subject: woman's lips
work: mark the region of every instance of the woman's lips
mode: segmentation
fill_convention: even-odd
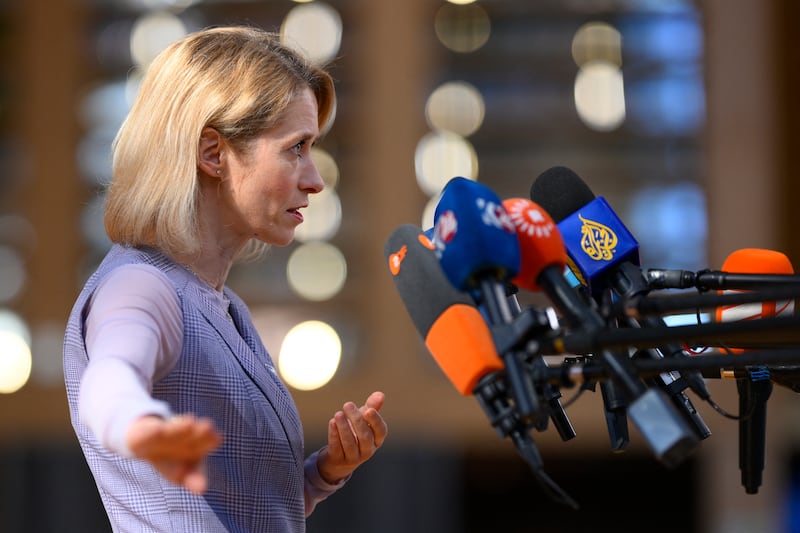
[[[296,208],[294,208],[287,211],[299,222],[302,223],[304,220],[303,214],[300,211],[300,207]]]

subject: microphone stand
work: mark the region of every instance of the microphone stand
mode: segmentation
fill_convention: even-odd
[[[541,456],[530,434],[531,425],[520,418],[516,409],[509,401],[509,392],[506,388],[505,382],[494,374],[489,374],[480,380],[473,392],[487,415],[492,425],[502,438],[510,437],[518,452],[531,469],[536,479],[552,500],[577,510],[579,505],[545,473]]]
[[[757,351],[748,351],[736,354],[720,354],[698,355],[686,358],[662,359],[631,359],[632,363],[638,374],[644,378],[654,377],[663,372],[678,371],[699,371],[706,377],[720,377],[722,369],[734,371],[734,377],[748,377],[747,371],[750,367],[761,366],[771,369],[776,365],[777,374],[787,376],[800,376],[800,348],[788,348]],[[609,379],[606,370],[590,356],[565,357],[559,366],[528,367],[534,383],[552,383],[564,388],[570,388],[584,382]],[[796,392],[800,392],[800,385],[786,378],[782,381],[775,379],[779,384],[787,386]]]

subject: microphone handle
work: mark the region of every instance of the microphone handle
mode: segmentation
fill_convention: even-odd
[[[504,363],[511,393],[519,415],[524,421],[529,422],[537,417],[539,410],[538,399],[531,378],[524,365],[525,354],[517,350],[507,350],[499,354]],[[506,293],[505,285],[489,276],[482,276],[479,283],[481,302],[486,310],[490,323],[494,325],[503,325],[512,323],[514,318],[514,310]]]
[[[621,393],[618,384],[610,380],[605,380],[600,383],[606,422],[612,451],[621,451],[626,449],[629,443],[629,432],[626,412],[627,402]]]
[[[659,269],[649,269],[645,275],[649,288],[654,289],[674,289],[696,288],[702,291],[715,290],[756,290],[763,289],[768,286],[795,286],[800,285],[800,276],[792,274],[783,274],[733,273],[715,270],[703,270],[696,272],[681,270]]]
[[[736,290],[756,290],[765,288],[765,286],[796,286],[800,285],[800,276],[791,274],[748,274],[732,273],[720,271],[700,271],[697,275],[696,286],[701,290],[723,290],[727,289]]]
[[[507,385],[501,377],[501,373],[497,372],[483,377],[476,386],[474,394],[491,423],[501,438],[509,437],[520,455],[529,466],[536,479],[552,500],[577,510],[579,505],[545,473],[541,455],[530,434],[531,427],[529,423],[520,418],[518,410],[508,401]]]
[[[765,453],[767,402],[772,390],[772,385],[767,367],[756,367],[748,370],[749,377],[737,381],[739,396],[740,417],[739,424],[739,461],[741,473],[741,481],[747,494],[756,494],[762,482],[762,476],[765,463]]]
[[[677,371],[661,372],[656,376],[646,379],[651,385],[656,386],[663,390],[672,401],[677,409],[684,417],[699,439],[706,439],[711,435],[711,431],[688,396],[683,391],[688,387],[686,377]],[[634,356],[634,360],[644,358],[655,360],[663,360],[662,355],[656,350],[638,350]],[[702,376],[698,371],[686,373],[692,375]]]
[[[563,442],[570,440],[576,436],[576,432],[560,401],[561,393],[557,385],[546,383],[542,383],[537,388],[541,397],[544,401],[548,416],[553,423]],[[531,367],[535,373],[537,370],[542,371],[548,366],[542,357],[536,357],[531,363]],[[546,424],[547,420],[546,418],[542,424]]]
[[[603,329],[606,325],[603,319],[581,296],[565,279],[562,272],[555,268],[544,268],[539,276],[538,281],[546,295],[571,326],[585,334],[591,335]],[[617,354],[604,350],[596,356],[597,360],[607,369],[612,380],[617,381],[619,386],[623,389],[622,393],[631,398],[635,398],[643,394],[646,388],[638,378],[627,354]]]
[[[639,267],[629,262],[623,262],[611,277],[611,285],[619,297],[624,300],[640,300],[649,293],[649,287],[646,278]],[[706,400],[711,396],[700,374],[686,374],[686,382],[690,388],[703,399]],[[673,341],[668,341],[657,347],[665,357],[678,357],[686,355],[679,344]],[[647,328],[665,328],[666,324],[661,316],[649,316],[642,319],[641,324]]]
[[[530,375],[525,370],[520,369],[521,373],[525,375],[526,383],[530,382],[538,397],[537,401],[542,400],[544,404],[546,415],[540,416],[534,423],[534,427],[539,431],[547,430],[548,418],[552,421],[559,435],[564,442],[576,437],[576,432],[560,401],[562,395],[557,385],[545,383],[538,385],[534,384]],[[516,289],[513,284],[507,283],[506,288],[507,301],[515,320],[521,316],[523,312],[516,295]],[[541,354],[530,354],[523,351],[516,354],[522,363],[528,361],[532,368],[544,369],[547,365]],[[531,418],[535,415],[531,412]]]
[[[723,293],[682,294],[670,296],[652,297],[648,295],[638,295],[629,299],[614,301],[604,307],[602,314],[609,317],[630,317],[636,319],[650,315],[659,315],[695,312],[705,309],[714,309],[721,306],[728,306],[752,303],[759,303],[780,300],[787,300],[800,298],[800,285],[787,285],[785,286],[768,286],[743,292]]]
[[[550,338],[534,339],[543,346],[539,348],[543,353],[560,354],[585,354],[595,352],[599,349],[634,347],[640,348],[657,347],[664,343],[676,342],[695,343],[699,345],[716,346],[721,342],[738,348],[779,347],[795,346],[800,344],[800,316],[781,316],[749,321],[710,323],[654,328],[625,328],[614,330],[580,331]]]

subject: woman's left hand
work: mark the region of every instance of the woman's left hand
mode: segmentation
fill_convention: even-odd
[[[379,413],[385,398],[383,392],[373,392],[360,408],[353,402],[345,403],[341,411],[336,412],[328,424],[328,445],[320,454],[318,460],[318,469],[324,480],[332,484],[336,484],[349,475],[360,465],[371,458],[384,441],[388,432],[387,424]]]

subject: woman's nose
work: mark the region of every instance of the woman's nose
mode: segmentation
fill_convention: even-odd
[[[309,168],[301,181],[301,187],[310,193],[319,193],[324,189],[325,185],[324,181],[315,164],[311,161]]]

